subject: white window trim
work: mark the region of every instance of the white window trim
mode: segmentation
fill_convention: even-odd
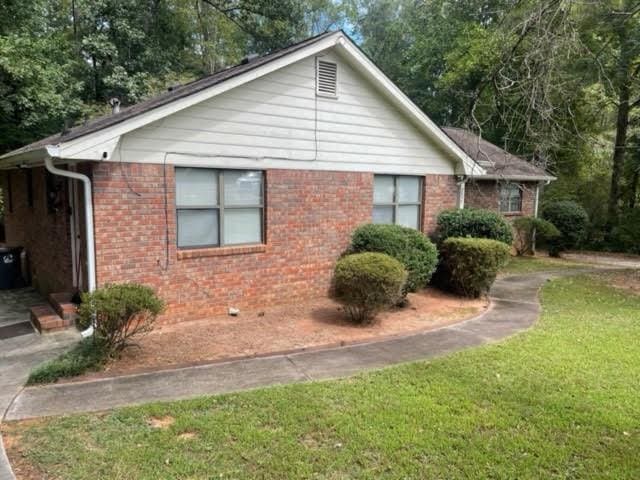
[[[246,170],[236,169],[225,169],[200,167],[184,167],[176,166],[176,169],[183,168],[196,168],[204,170],[215,170],[218,174],[218,204],[214,206],[178,206],[177,194],[174,200],[176,227],[176,245],[179,250],[192,250],[210,248],[228,248],[258,245],[263,245],[265,241],[265,176],[264,171],[260,171],[261,175],[261,201],[259,205],[242,205],[224,206],[224,172],[241,172]],[[191,245],[179,246],[178,217],[179,210],[216,210],[218,213],[218,244]],[[243,208],[260,209],[260,241],[256,242],[224,244],[224,211],[234,209],[245,209]],[[177,180],[173,183],[177,186]]]
[[[376,207],[393,207],[393,225],[398,225],[397,220],[399,207],[404,206],[418,206],[418,215],[417,230],[422,232],[423,222],[424,178],[425,177],[414,175],[393,175],[383,174],[381,175],[377,174],[373,177],[389,177],[393,178],[394,186],[394,190],[393,201],[390,203],[373,203],[372,210]],[[419,182],[418,202],[398,202],[398,179],[402,177],[408,177],[417,178]],[[375,188],[375,181],[374,183],[374,190]]]

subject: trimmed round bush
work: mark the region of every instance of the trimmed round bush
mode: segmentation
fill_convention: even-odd
[[[133,283],[109,284],[90,293],[82,293],[82,302],[78,309],[78,316],[77,323],[80,328],[87,328],[95,321],[94,335],[100,341],[108,355],[113,355],[118,353],[126,347],[131,337],[151,331],[156,318],[164,309],[164,303],[150,287]]]
[[[454,292],[467,297],[476,298],[488,291],[495,280],[498,272],[508,261],[510,254],[510,246],[502,242],[489,239],[467,238],[459,238],[453,237],[445,240],[442,244],[441,250],[442,262],[442,269],[446,279],[446,286]]]
[[[348,255],[337,261],[334,273],[334,294],[336,299],[344,305],[346,311],[354,322],[361,323],[370,323],[378,312],[395,304],[401,296],[407,277],[407,272],[399,261],[386,254],[368,252]]]
[[[559,236],[560,232],[552,223],[543,219],[535,217],[518,217],[513,223],[515,234],[514,247],[518,256],[533,253],[533,249],[534,235],[538,240],[549,241]]]
[[[353,234],[350,251],[354,253],[365,252],[377,252],[384,253],[394,258],[402,263],[407,272],[408,276],[401,300],[406,297],[407,292],[414,292],[421,288],[426,287],[438,263],[438,255],[436,246],[422,233],[414,229],[396,225],[366,224],[356,229]]]
[[[463,237],[493,239],[510,245],[513,240],[513,235],[511,226],[504,216],[491,210],[466,208],[464,209],[456,209],[446,210],[440,213],[437,218],[437,226],[436,235],[439,243],[451,237]]]
[[[567,200],[554,202],[549,204],[544,207],[542,217],[553,224],[559,230],[560,235],[552,239],[547,242],[549,253],[552,256],[558,256],[563,251],[577,247],[581,242],[585,240],[589,221],[588,215],[584,208],[576,202]]]

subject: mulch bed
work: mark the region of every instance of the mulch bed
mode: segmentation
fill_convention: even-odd
[[[409,305],[380,314],[374,324],[365,326],[353,325],[339,304],[328,298],[322,298],[311,301],[273,307],[258,311],[241,311],[237,317],[219,316],[201,320],[156,326],[153,332],[137,340],[138,344],[125,350],[120,358],[109,363],[104,371],[73,378],[67,381],[78,381],[240,358],[260,356],[276,353],[358,343],[435,329],[473,317],[484,311],[488,305],[488,299],[466,299],[451,295],[432,288],[428,288],[420,292],[409,295]]]

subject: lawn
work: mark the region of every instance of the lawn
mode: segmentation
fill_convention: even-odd
[[[232,478],[288,479],[293,478],[493,479],[586,478],[636,479],[640,477],[640,301],[640,296],[615,290],[589,277],[557,279],[546,284],[543,291],[544,314],[536,328],[503,342],[454,354],[434,361],[411,364],[341,380],[279,387],[211,398],[123,409],[112,412],[3,425],[11,458],[20,469],[32,468],[33,478],[88,479],[187,479]]]
[[[540,256],[533,257],[529,256],[521,256],[519,257],[511,257],[508,264],[501,271],[502,274],[522,274],[553,270],[557,270],[587,268],[591,266],[585,264],[557,258]]]

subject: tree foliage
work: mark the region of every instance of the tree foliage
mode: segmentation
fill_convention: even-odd
[[[640,3],[636,0],[601,0],[586,3],[575,0],[319,0],[43,0],[4,0],[0,5],[0,153],[105,112],[109,98],[117,96],[126,104],[140,101],[169,87],[238,63],[247,53],[264,53],[329,29],[346,28],[361,48],[438,124],[466,127],[511,152],[550,170],[560,179],[545,190],[546,199],[577,201],[585,206],[592,220],[589,242],[602,248],[617,242],[611,235],[637,206],[640,188]]]

